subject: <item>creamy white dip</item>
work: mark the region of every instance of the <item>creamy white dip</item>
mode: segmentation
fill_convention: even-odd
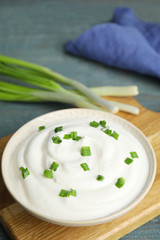
[[[72,119],[61,122],[45,124],[46,129],[39,131],[37,127],[24,139],[19,143],[12,156],[12,162],[10,168],[12,187],[15,188],[16,198],[20,199],[23,204],[29,208],[35,210],[40,214],[61,219],[78,220],[88,220],[107,216],[122,209],[131,203],[141,192],[147,180],[149,169],[149,164],[146,152],[138,139],[127,130],[107,119],[87,118],[78,120]],[[118,140],[104,133],[101,126],[97,128],[92,127],[88,124],[93,120],[97,121],[102,120],[106,120],[108,126],[119,134]],[[53,171],[53,178],[47,178],[43,175],[44,169],[49,169],[53,161],[59,164],[57,171]],[[59,194],[62,189],[70,190],[71,188],[76,190],[76,197],[60,197]],[[78,142],[71,139],[63,139],[64,134],[68,134],[73,131],[77,131],[78,135],[82,137]],[[137,152],[139,158],[134,158],[131,164],[127,165],[124,161],[133,151]],[[81,156],[81,146],[90,146],[91,152],[91,156]],[[125,179],[125,184],[122,188],[118,188],[114,185],[121,176]],[[24,179],[19,167],[29,168],[30,175]],[[63,141],[59,144],[54,144],[52,140],[52,136],[59,136]],[[91,171],[84,171],[80,165],[82,163],[87,163]],[[59,126],[63,126],[63,131],[55,133],[54,129]],[[98,175],[104,176],[104,181],[96,181]],[[40,125],[44,125],[42,121]]]

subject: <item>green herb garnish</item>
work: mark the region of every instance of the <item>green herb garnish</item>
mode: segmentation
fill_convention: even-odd
[[[52,141],[56,144],[60,144],[62,141],[59,136],[54,136],[56,137],[52,137]]]
[[[139,158],[136,152],[130,152],[131,157],[134,158]]]
[[[46,170],[48,169],[44,170],[43,174],[44,174],[45,177],[49,178],[53,178],[53,172],[50,170]]]
[[[70,191],[70,195],[75,197],[76,195],[76,190],[72,189]]]
[[[70,191],[64,190],[66,189],[61,189],[60,193],[59,194],[60,197],[69,197],[70,195]]]
[[[28,169],[28,168],[21,167],[19,168],[22,172],[22,175],[24,179],[29,175],[30,175],[30,173]]]
[[[76,197],[76,190],[72,189],[70,191],[63,189],[62,188],[59,194],[60,197],[69,197],[70,195]]]
[[[122,177],[120,178],[118,178],[117,182],[115,184],[116,187],[119,188],[123,187],[125,183],[125,179]]]
[[[82,147],[81,148],[81,155],[84,156],[91,156],[91,151],[89,146],[84,146]]]
[[[77,132],[76,131],[72,131],[71,134],[71,136],[72,140],[76,140],[77,136]]]
[[[74,140],[78,141],[83,138],[79,136],[76,136],[78,137]]]
[[[51,170],[56,171],[59,166],[60,165],[56,162],[53,162],[50,167]]]
[[[45,128],[45,126],[39,126],[39,131],[46,129]]]
[[[126,158],[124,161],[125,163],[129,165],[130,164],[133,162],[133,159],[129,158]]]
[[[97,128],[99,125],[99,123],[95,121],[91,121],[93,122],[90,122],[90,126]]]
[[[90,169],[87,163],[83,163],[79,165],[83,168],[84,171],[89,171]]]
[[[70,139],[71,138],[71,134],[65,134],[63,138],[64,139]]]
[[[103,181],[104,180],[104,176],[100,175],[98,175],[96,179],[98,181]]]
[[[58,126],[60,127],[57,127],[54,129],[55,133],[62,131],[63,131],[63,126]]]
[[[116,132],[114,130],[111,136],[117,140],[118,140],[119,134]]]
[[[110,136],[112,135],[112,130],[108,129],[107,129],[103,132]]]
[[[106,122],[107,121],[103,120],[99,122],[102,127],[105,128],[106,126]]]

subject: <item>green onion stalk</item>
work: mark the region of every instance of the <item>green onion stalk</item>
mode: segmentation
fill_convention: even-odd
[[[100,96],[134,96],[138,94],[138,90],[137,86],[119,87],[106,86],[102,87],[92,88],[90,89],[83,84],[75,80],[70,79],[39,65],[17,59],[5,56],[0,55],[0,72],[1,76],[6,76],[12,79],[17,80],[36,86],[36,88],[23,86],[11,83],[4,81],[0,81],[0,101],[16,101],[39,102],[49,101],[58,102],[62,102],[72,104],[78,106],[78,107],[109,111],[110,112],[115,113],[119,110],[126,111],[137,115],[139,111],[138,108],[131,106],[127,104],[123,104],[118,102],[105,100]],[[71,87],[73,89],[67,89],[60,84]]]

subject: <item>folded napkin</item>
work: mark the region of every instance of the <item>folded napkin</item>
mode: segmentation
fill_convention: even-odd
[[[132,70],[144,74],[160,77],[160,24],[145,22],[138,20],[134,13],[132,9],[121,7],[115,9],[111,23],[105,23],[97,25],[87,30],[79,36],[76,40],[68,41],[65,47],[66,51],[76,55],[100,62],[109,66],[115,67],[123,69]]]

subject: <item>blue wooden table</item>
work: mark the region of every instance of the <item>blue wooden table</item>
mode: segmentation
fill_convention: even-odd
[[[34,62],[48,67],[60,73],[73,78],[84,83],[88,86],[113,85],[138,85],[141,94],[136,99],[144,106],[154,111],[160,111],[160,79],[150,77],[142,76],[138,74],[106,67],[96,63],[82,59],[77,58],[69,55],[64,52],[64,45],[68,39],[73,39],[86,29],[96,24],[111,20],[112,12],[116,6],[125,6],[132,7],[135,11],[138,17],[146,21],[160,22],[160,1],[156,0],[114,0],[110,1],[102,0],[83,0],[79,1],[75,0],[37,0],[33,1],[29,0],[6,0],[0,2],[0,53],[6,55]],[[0,122],[1,126],[0,133],[0,138],[14,132],[21,126],[28,121],[40,115],[48,112],[66,108],[71,108],[71,105],[56,103],[37,104],[15,103],[0,102]],[[147,239],[160,240],[160,216],[153,220],[121,239]],[[1,225],[0,227],[0,239],[9,239]]]

